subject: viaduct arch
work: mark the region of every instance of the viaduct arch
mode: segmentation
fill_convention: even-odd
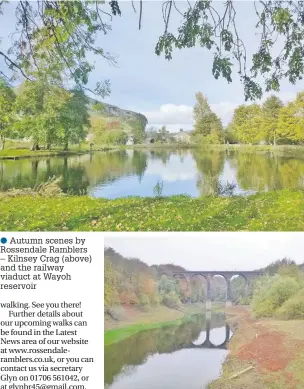
[[[227,271],[222,271],[219,270],[215,271],[174,271],[170,274],[174,277],[184,277],[189,285],[191,279],[196,276],[201,276],[205,278],[207,286],[206,307],[207,310],[211,309],[211,279],[215,276],[221,276],[225,279],[227,287],[226,301],[226,305],[229,306],[233,303],[232,302],[231,281],[233,277],[238,276],[242,276],[246,283],[248,289],[249,282],[252,282],[254,279],[263,275],[263,271],[245,271],[241,270]]]

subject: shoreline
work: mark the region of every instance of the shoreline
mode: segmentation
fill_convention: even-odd
[[[104,152],[113,150],[113,148],[108,147],[110,148],[106,148],[95,150],[89,151],[91,150],[78,150],[62,151],[58,150],[50,151],[41,150],[35,151],[28,150],[24,153],[25,149],[11,149],[5,150],[5,152],[10,151],[8,152],[12,151],[12,155],[1,155],[1,150],[0,153],[0,160],[17,160],[31,158],[44,158],[64,156],[68,156],[81,155],[93,153],[98,152]],[[13,154],[16,150],[17,154]]]
[[[37,158],[76,155],[80,155],[101,152],[127,150],[149,151],[158,150],[189,150],[193,149],[205,151],[228,151],[251,152],[303,152],[304,156],[304,146],[300,145],[251,145],[229,144],[230,145],[218,144],[203,145],[197,144],[185,144],[182,143],[178,144],[158,144],[146,145],[142,144],[134,145],[119,145],[101,146],[95,149],[75,150],[66,151],[60,150],[48,151],[42,150],[32,151],[28,149],[24,149],[20,148],[16,149],[11,148],[0,151],[0,160],[16,160],[30,158]]]
[[[257,320],[253,319],[248,308],[240,307],[233,307],[225,310],[228,324],[234,333],[228,344],[229,353],[222,366],[222,372],[220,377],[209,384],[207,389],[233,389],[237,388],[256,389],[283,389],[288,388],[299,389],[304,387],[304,376],[302,373],[302,369],[304,358],[304,320],[285,321],[270,319]]]
[[[139,332],[147,330],[170,326],[179,325],[186,321],[194,315],[205,314],[205,303],[195,303],[190,305],[183,305],[182,310],[178,310],[161,305],[157,306],[152,306],[146,311],[142,311],[138,308],[129,306],[121,307],[124,311],[125,319],[118,320],[114,323],[110,318],[108,314],[105,315],[105,322],[104,341],[105,346],[121,341]],[[221,305],[214,303],[212,309],[213,312],[223,309]]]

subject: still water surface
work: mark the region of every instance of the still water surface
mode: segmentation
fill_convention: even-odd
[[[228,326],[225,322],[225,316],[221,313],[214,313],[207,321],[205,315],[195,315],[191,320],[179,326],[173,326],[145,331],[117,343],[105,347],[105,389],[205,389],[209,382],[219,377],[221,373],[221,367],[227,355],[227,342],[232,334]]]
[[[158,182],[163,182],[162,195],[186,194],[195,197],[212,194],[216,195],[239,194],[244,195],[260,191],[288,188],[304,188],[304,157],[291,154],[257,153],[249,153],[232,151],[176,150],[162,150],[153,151],[124,150],[120,151],[100,152],[78,156],[42,158],[38,159],[0,160],[0,190],[7,190],[11,188],[20,188],[31,187],[46,181],[49,177],[62,176],[62,189],[66,192],[70,192],[76,194],[85,192],[95,197],[115,198],[129,196],[154,196],[153,189]]]

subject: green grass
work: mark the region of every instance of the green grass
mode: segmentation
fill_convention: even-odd
[[[20,196],[12,197],[5,194],[1,195],[1,209],[0,228],[5,231],[128,231],[270,231],[304,231],[304,193],[300,191],[283,190],[253,195],[246,197],[237,196],[228,198],[213,197],[193,198],[178,196],[163,198],[125,198],[113,200],[95,199],[84,196],[68,196],[51,198],[35,196]]]
[[[182,323],[184,319],[182,318],[171,321],[151,323],[147,324],[137,324],[133,325],[123,328],[121,328],[105,331],[104,336],[104,342],[105,346],[120,341],[137,333],[142,331],[154,329],[164,327],[183,324]]]

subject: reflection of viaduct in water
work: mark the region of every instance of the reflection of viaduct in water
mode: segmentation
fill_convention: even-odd
[[[225,279],[227,287],[226,299],[226,303],[228,306],[232,304],[232,300],[231,283],[232,278],[236,276],[241,276],[245,279],[247,294],[248,290],[249,283],[255,278],[264,274],[260,271],[235,271],[173,271],[172,274],[173,277],[184,277],[189,285],[192,278],[198,276],[202,276],[206,281],[207,288],[206,299],[206,309],[211,309],[211,279],[215,276],[221,276]]]
[[[207,318],[206,325],[206,338],[204,342],[200,344],[196,344],[192,343],[186,347],[184,348],[198,348],[217,349],[226,349],[227,345],[228,340],[229,342],[231,331],[229,326],[226,322],[225,329],[225,339],[222,343],[218,345],[214,345],[210,340],[211,324],[211,320]]]

